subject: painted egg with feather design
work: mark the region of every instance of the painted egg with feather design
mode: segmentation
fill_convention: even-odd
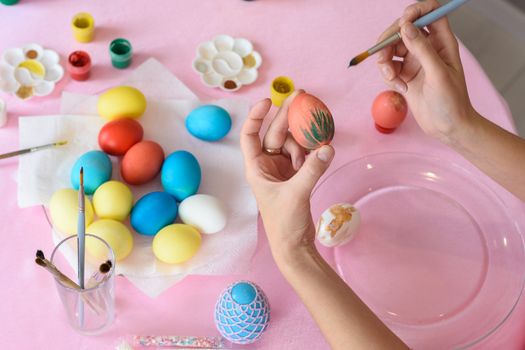
[[[302,93],[295,97],[290,106],[288,112],[289,129],[293,137],[299,145],[307,149],[313,150],[325,145],[329,145],[333,138],[335,130],[333,117],[325,104],[320,100],[314,96],[306,93]]]

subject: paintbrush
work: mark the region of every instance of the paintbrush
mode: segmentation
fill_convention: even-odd
[[[50,261],[46,259],[44,254],[42,250],[37,250],[36,255],[36,257],[42,259],[45,263],[50,265],[53,266],[54,266]]]
[[[49,144],[24,149],[7,153],[3,154],[0,155],[0,159],[4,159],[28,153],[30,153],[41,150],[53,147],[58,147],[67,144],[67,141],[59,141],[61,142],[57,142]]]
[[[107,260],[107,261],[103,263],[100,265],[98,270],[94,273],[92,275],[89,279],[85,286],[88,288],[92,288],[101,283],[106,278],[106,274],[111,270],[112,266],[111,260]]]
[[[49,272],[58,280],[64,285],[75,290],[80,291],[80,287],[73,281],[65,275],[53,264],[49,260],[45,259],[43,252],[39,249],[37,252],[37,256],[34,261],[40,266],[47,270]],[[88,297],[81,294],[82,300],[84,300],[93,311],[98,315],[101,313],[101,309],[92,301],[88,299]]]
[[[417,28],[422,28],[434,22],[447,15],[470,0],[451,0],[450,2],[440,7],[420,18],[413,23]],[[389,37],[374,46],[368,50],[360,54],[352,59],[349,64],[348,68],[359,64],[372,55],[385,48],[396,43],[401,39],[401,35],[399,31]]]
[[[78,203],[79,207],[77,227],[78,251],[78,273],[79,285],[81,289],[84,289],[84,283],[85,261],[85,200],[84,191],[83,170],[83,166],[80,169],[80,182],[78,194]]]
[[[77,249],[78,261],[78,275],[79,285],[81,289],[84,289],[85,258],[85,201],[84,188],[83,167],[80,168],[80,173],[78,197],[78,203],[79,207],[77,227],[77,243],[78,251]],[[80,326],[83,327],[84,321],[84,304],[81,302],[79,302],[79,316]]]
[[[36,255],[36,259],[37,264],[42,266],[49,270],[52,274],[56,276],[63,282],[70,287],[78,290],[80,289],[79,285],[74,282],[57,269],[55,265],[45,258],[45,256],[42,250],[37,250]],[[104,263],[100,265],[99,269],[100,273],[106,273],[110,270],[112,265],[109,260]],[[38,259],[42,261],[37,261]],[[98,274],[98,271],[95,273]],[[45,264],[46,266],[42,265]]]
[[[42,258],[37,256],[35,259],[36,263],[44,268],[54,276],[63,284],[66,286],[76,290],[79,290],[80,288],[75,282],[70,279],[56,268],[56,266],[55,266],[46,259],[42,259]]]
[[[65,283],[72,288],[79,289],[79,286],[74,282],[58,270],[55,265],[45,258],[45,256],[42,250],[37,250],[36,254],[36,258],[41,260],[46,264],[48,269],[52,269],[59,273],[61,275],[59,279],[63,281],[70,281]],[[36,261],[39,265],[43,266],[42,264],[37,261]],[[55,273],[52,274],[56,275]]]

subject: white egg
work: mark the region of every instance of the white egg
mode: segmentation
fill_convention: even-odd
[[[210,195],[200,194],[196,194],[185,199],[180,203],[179,210],[179,216],[183,223],[196,227],[201,233],[208,234],[217,233],[225,228],[227,221],[227,217],[225,207],[219,199]]]
[[[317,225],[317,232],[316,237],[321,244],[327,247],[333,247],[342,245],[350,241],[356,233],[360,224],[360,215],[357,209],[353,205],[345,203],[340,203],[331,206],[322,213]]]

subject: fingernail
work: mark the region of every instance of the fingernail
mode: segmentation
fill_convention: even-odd
[[[250,109],[252,109],[259,105],[262,105],[264,103],[268,103],[266,102],[271,100],[269,98],[265,98],[265,99],[258,101],[250,106]]]
[[[409,39],[414,39],[418,36],[419,32],[419,30],[411,23],[406,23],[402,28],[404,35]]]
[[[382,67],[382,72],[385,79],[391,80],[393,77],[393,72],[391,68],[388,66],[386,65]]]
[[[400,82],[395,82],[394,85],[395,90],[399,91],[398,92],[403,94],[404,93],[408,90],[407,89],[406,85]]]
[[[322,146],[317,152],[317,158],[324,162],[328,162],[332,157],[333,155],[333,149],[329,146]]]

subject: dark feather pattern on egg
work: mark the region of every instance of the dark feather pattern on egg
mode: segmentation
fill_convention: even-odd
[[[314,96],[306,93],[303,93],[295,97],[289,108],[288,115],[289,128],[292,135],[298,144],[307,149],[313,150],[325,145],[330,144],[334,136],[335,129],[333,117],[324,103]]]

